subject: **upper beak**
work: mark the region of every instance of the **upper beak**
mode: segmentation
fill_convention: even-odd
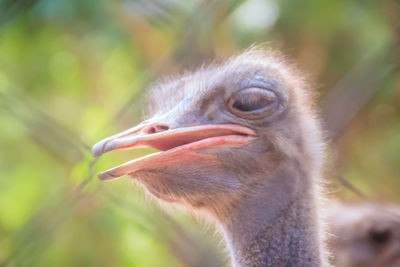
[[[251,137],[255,136],[255,132],[251,129],[243,126],[231,124],[203,125],[178,128],[171,129],[168,125],[156,123],[144,122],[132,128],[113,136],[107,138],[95,144],[92,149],[92,155],[97,157],[107,152],[115,150],[129,149],[137,147],[149,147],[164,151],[167,151],[157,155],[153,155],[134,160],[114,168],[99,175],[103,179],[109,179],[118,177],[146,167],[158,165],[154,162],[163,155],[168,156],[175,155],[179,153],[224,145],[235,146],[240,146],[248,143]]]
[[[96,143],[92,148],[91,152],[94,157],[98,157],[107,152],[110,151],[115,150],[111,148],[115,145],[115,149],[117,149],[116,144],[116,142],[120,142],[120,146],[122,149],[122,145],[121,141],[129,139],[129,137],[140,136],[140,129],[141,131],[144,127],[145,125],[144,121],[143,123],[117,134],[104,139]]]

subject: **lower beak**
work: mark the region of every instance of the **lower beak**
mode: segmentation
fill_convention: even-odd
[[[149,123],[144,123],[118,134],[105,139],[95,144],[92,149],[92,155],[96,157],[110,151],[116,150],[129,149],[140,147],[151,147],[165,152],[157,153],[134,160],[99,174],[100,179],[106,180],[115,178],[146,168],[155,168],[162,163],[168,162],[168,158],[175,158],[183,153],[208,148],[213,148],[223,146],[242,146],[248,143],[255,136],[255,132],[249,128],[232,124],[206,125],[170,129],[154,133],[149,133],[145,130],[149,127]]]

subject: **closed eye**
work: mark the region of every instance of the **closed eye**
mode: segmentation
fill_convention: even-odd
[[[278,107],[278,97],[274,91],[268,89],[253,87],[247,88],[234,93],[230,98],[228,102],[228,106],[231,112],[236,115],[242,117],[250,118],[251,117],[264,115],[266,116],[277,107]]]

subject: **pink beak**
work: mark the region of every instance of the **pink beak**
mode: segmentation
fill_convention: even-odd
[[[166,125],[162,124],[151,124],[144,122],[137,126],[118,134],[105,139],[95,144],[92,149],[92,155],[96,157],[110,151],[117,150],[130,149],[140,147],[149,147],[164,151],[133,160],[104,172],[99,174],[99,178],[103,180],[115,179],[121,176],[146,168],[157,168],[165,165],[172,161],[177,162],[183,153],[188,157],[188,153],[202,149],[224,146],[236,147],[245,145],[254,138],[255,132],[249,128],[237,125],[229,124],[205,125],[186,127],[171,129]],[[191,159],[196,160],[195,156],[191,155]]]

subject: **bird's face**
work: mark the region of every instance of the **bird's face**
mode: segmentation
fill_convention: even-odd
[[[258,174],[265,174],[265,180],[279,163],[283,155],[278,146],[283,143],[296,145],[297,134],[291,136],[290,132],[297,132],[296,126],[287,126],[289,120],[291,125],[295,125],[290,105],[292,90],[291,86],[276,69],[251,61],[236,60],[216,67],[212,67],[185,76],[179,79],[158,85],[152,92],[152,116],[138,125],[121,133],[105,139],[94,145],[92,152],[95,157],[110,151],[143,147],[157,148],[159,152],[128,162],[99,174],[100,179],[108,180],[127,175],[142,183],[150,193],[162,200],[181,203],[197,208],[208,206],[213,203],[229,201],[238,197],[250,187],[260,183]]]

